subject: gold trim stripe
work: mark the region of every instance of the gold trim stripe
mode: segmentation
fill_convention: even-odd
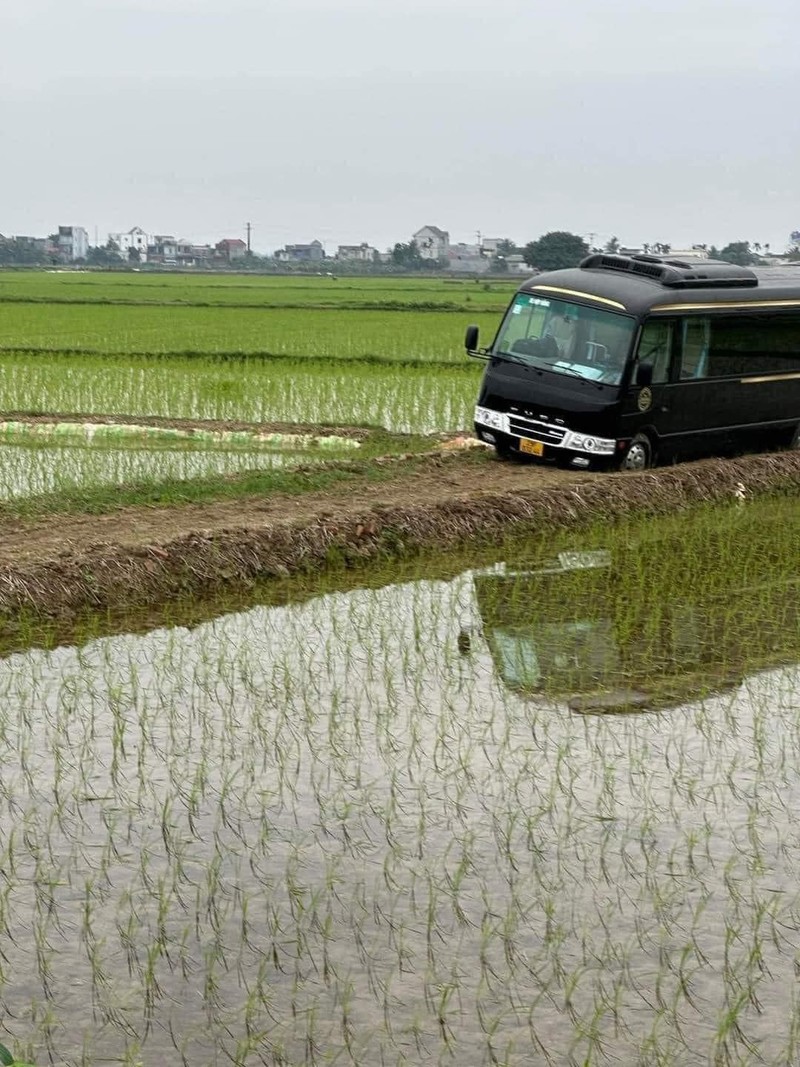
[[[777,375],[772,375],[753,377],[749,377],[740,379],[740,384],[752,384],[776,381],[783,381],[800,379],[800,372],[795,373],[789,373]]]
[[[585,292],[547,285],[535,285],[530,288],[536,291],[545,291],[577,297],[608,305],[623,311],[628,311],[625,305],[616,301]]]
[[[800,299],[789,299],[785,300],[734,302],[721,301],[717,302],[661,305],[652,307],[649,313],[666,312],[708,310],[723,308],[730,310],[746,310],[754,308],[793,308],[800,307]]]

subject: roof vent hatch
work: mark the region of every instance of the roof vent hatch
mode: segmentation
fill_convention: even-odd
[[[758,277],[752,270],[722,261],[706,260],[696,263],[690,263],[676,258],[641,255],[622,256],[603,253],[595,253],[585,258],[579,266],[583,269],[588,269],[626,273],[649,278],[668,288],[682,289],[758,287]]]

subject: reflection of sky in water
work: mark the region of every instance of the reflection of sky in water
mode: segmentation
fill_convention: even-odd
[[[444,1056],[459,1064],[547,1062],[584,1062],[594,1041],[593,1061],[705,1063],[722,1049],[714,1035],[734,1007],[739,1028],[726,1036],[732,1062],[750,1062],[739,1038],[758,1044],[765,1062],[789,1062],[798,930],[800,722],[796,668],[768,671],[715,699],[660,714],[583,718],[548,699],[518,696],[499,681],[487,644],[477,635],[468,654],[459,653],[459,633],[478,624],[471,578],[322,596],[307,603],[230,615],[190,631],[178,628],[12,657],[0,663],[0,731],[6,751],[2,779],[2,993],[9,1032],[21,1040],[33,1032],[40,1060],[48,1015],[60,1060],[79,1057],[84,1040],[94,1063],[142,1045],[144,1063],[166,1063],[179,1047],[192,1067],[242,1057],[252,1034],[251,1062],[321,1062],[350,1048],[356,1063],[434,1063]]]

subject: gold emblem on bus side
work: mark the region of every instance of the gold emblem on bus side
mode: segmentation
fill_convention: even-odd
[[[637,402],[638,409],[643,412],[647,411],[652,406],[652,393],[649,387],[643,387],[638,395]]]

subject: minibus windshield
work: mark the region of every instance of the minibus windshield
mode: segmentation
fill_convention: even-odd
[[[520,292],[508,311],[493,351],[494,355],[527,365],[610,385],[619,385],[630,349],[636,322],[630,317],[557,299]]]

